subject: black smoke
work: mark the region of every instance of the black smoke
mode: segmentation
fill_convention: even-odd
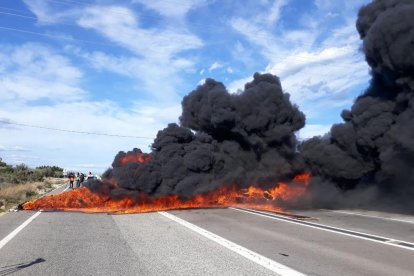
[[[143,154],[137,149],[126,153],[121,151],[116,157],[112,167],[104,174],[104,183],[117,183],[109,186],[111,195],[116,196],[138,191],[156,196],[160,195],[175,194],[186,197],[202,192],[210,191],[222,185],[236,184],[242,187],[252,184],[266,186],[281,180],[291,180],[296,174],[311,170],[312,176],[311,190],[313,198],[310,206],[337,207],[398,206],[405,210],[414,210],[414,126],[414,0],[376,0],[360,9],[356,26],[362,40],[367,63],[371,68],[371,84],[364,93],[356,99],[351,109],[342,111],[343,123],[334,125],[329,133],[322,137],[316,137],[299,144],[294,133],[305,125],[305,116],[289,100],[289,95],[283,92],[279,79],[271,74],[255,74],[252,82],[246,84],[244,91],[238,94],[229,94],[222,83],[209,79],[183,99],[180,124],[171,124],[159,132],[152,146],[151,161],[145,163],[120,161],[125,156]]]
[[[305,123],[305,117],[289,99],[289,94],[283,93],[279,78],[273,75],[256,73],[252,82],[246,84],[243,92],[238,94],[230,94],[222,83],[209,79],[202,85],[185,97],[182,102],[182,114],[180,118],[180,125],[170,124],[158,133],[151,150],[152,161],[146,163],[130,162],[122,165],[121,159],[128,155],[142,154],[137,148],[130,152],[120,152],[114,160],[113,167],[104,174],[105,181],[118,183],[119,187],[114,190],[129,190],[143,192],[153,196],[175,194],[186,197],[202,192],[210,191],[222,185],[236,184],[242,187],[254,184],[273,185],[280,180],[289,180],[304,170],[304,162],[296,150],[298,145],[294,132],[303,127]]]
[[[369,204],[393,205],[408,210],[414,210],[414,123],[414,0],[377,0],[360,9],[356,26],[362,40],[367,63],[371,66],[372,79],[369,88],[357,98],[350,110],[344,110],[341,115],[345,123],[333,126],[328,136],[324,138],[316,137],[305,142],[301,147],[301,153],[314,174],[313,185],[316,204],[321,203],[328,206],[337,206],[339,202],[344,205],[363,206]],[[329,189],[332,196],[321,199],[320,194]],[[334,187],[339,187],[349,192],[340,192]]]

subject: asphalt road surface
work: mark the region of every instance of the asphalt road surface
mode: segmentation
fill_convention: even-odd
[[[277,275],[414,275],[414,217],[371,212],[314,210],[310,211],[295,211],[296,214],[311,217],[303,220],[244,209],[230,208],[231,209],[192,210],[126,215],[86,214],[71,212],[35,212],[23,211],[9,213],[0,217],[0,275]],[[63,187],[55,192],[63,191]]]

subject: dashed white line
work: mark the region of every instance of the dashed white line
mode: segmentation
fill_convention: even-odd
[[[42,213],[39,211],[34,214],[28,219],[24,222],[17,228],[4,238],[0,241],[0,249],[3,247],[11,240],[23,229],[32,221],[38,216]]]
[[[305,275],[291,268],[277,262],[261,255],[246,248],[232,242],[226,239],[204,229],[184,220],[169,213],[165,212],[157,212],[160,214],[182,225],[215,242],[250,260],[274,272],[279,275]]]

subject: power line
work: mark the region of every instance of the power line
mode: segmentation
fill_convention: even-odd
[[[60,4],[74,6],[95,6],[98,4],[89,2],[86,3],[78,1],[70,0],[47,0],[45,1],[54,2]],[[125,13],[118,10],[119,9],[107,8],[108,11],[111,12],[127,15],[131,15],[129,13]],[[336,34],[349,34],[348,32],[338,31],[334,31],[331,33]],[[175,4],[178,6],[181,3],[180,0],[177,0]],[[147,14],[143,14],[144,16],[149,17],[153,17],[155,16],[150,16]],[[204,29],[207,26],[203,25],[202,25]],[[194,22],[190,23],[193,24],[194,24]],[[142,17],[142,15],[139,16]]]
[[[25,10],[17,9],[10,8],[8,7],[0,6],[0,9],[8,10],[12,11],[19,12],[30,15],[34,13],[29,12]]]
[[[52,0],[48,0],[46,1],[54,2],[58,4],[68,5],[75,6],[92,7],[96,5],[95,3],[85,3],[73,1],[64,1]],[[124,15],[128,15],[129,16],[131,14],[123,12],[117,9],[111,8],[107,8],[107,11]]]
[[[0,11],[0,14],[4,14],[7,15],[20,17],[25,18],[37,20],[37,17],[36,17],[25,15],[18,14],[6,12]]]
[[[61,1],[55,0],[47,0],[49,1],[56,2],[69,5],[73,4],[86,5],[94,5],[94,3],[88,2],[87,3],[83,2],[76,1],[66,0],[59,0]]]
[[[31,16],[27,15],[12,13],[8,12],[0,11],[0,14],[4,14],[5,15],[18,17],[26,19],[30,19],[36,21],[38,20],[38,17]],[[80,25],[74,24],[66,23],[51,21],[42,20],[42,23],[50,23],[48,24],[55,23],[60,25],[80,27],[78,26]],[[2,9],[1,5],[0,8],[1,9]]]
[[[107,43],[94,41],[90,40],[86,40],[69,37],[65,37],[49,34],[36,32],[20,29],[5,27],[0,25],[0,29],[17,32],[25,33],[35,35],[64,40],[72,41],[76,41],[84,43],[89,43],[113,47],[115,45]],[[296,54],[297,55],[292,55],[288,56],[289,59],[294,60],[301,62],[305,62],[308,61],[312,63],[314,62],[318,63],[319,61],[309,57],[305,56],[301,56]],[[28,16],[17,14],[4,12],[0,11],[0,15],[1,14],[36,20],[37,17]],[[336,64],[331,66],[335,67],[344,68],[353,68],[353,65],[346,65]],[[73,1],[68,1],[64,4],[68,4],[72,3],[86,5],[91,5],[91,3],[84,3]],[[349,49],[343,49],[343,47],[331,46],[332,47],[337,47],[336,51],[343,52],[349,51]],[[60,23],[58,24],[78,26],[74,24],[68,24]],[[281,55],[274,55],[274,57],[280,57],[283,59]],[[54,2],[59,2],[61,1],[55,0],[48,0]],[[321,45],[330,47],[323,43]],[[3,7],[0,6],[0,8],[5,8]],[[260,36],[260,32],[258,35]],[[94,59],[88,58],[92,60]],[[13,10],[16,11],[18,10]],[[287,56],[282,56],[285,57]]]
[[[90,3],[84,3],[73,1],[66,1],[64,2],[56,0],[47,0],[49,1],[59,3],[66,5],[76,5],[91,6],[94,4]],[[37,17],[18,15],[20,14],[15,14],[3,12],[0,12],[0,13],[11,16],[15,16],[23,18],[31,19],[35,20],[39,19]],[[79,27],[79,25],[75,24],[63,23],[59,22],[47,21],[43,21],[46,23],[53,23],[61,25],[66,25]],[[126,15],[130,15],[111,8],[107,8],[107,12],[111,12]],[[266,38],[269,36],[268,35],[261,33],[255,33],[256,37]],[[315,44],[311,42],[312,43],[301,43],[301,46],[306,46],[311,47]],[[326,43],[321,43],[321,46],[332,47],[338,47],[335,45],[330,45]],[[348,34],[348,32],[333,31],[332,34]],[[214,29],[208,26],[202,25],[203,29],[207,29],[212,30]],[[8,9],[11,10],[25,12],[24,10]],[[144,17],[149,17],[153,18],[155,16],[149,16],[145,14],[144,13]],[[345,49],[337,49],[337,51],[348,51]],[[98,45],[98,42],[94,42],[92,41],[88,43],[97,43]],[[9,9],[4,7],[0,6],[0,8]],[[241,35],[247,36],[245,34],[241,33]],[[199,24],[195,24],[195,25],[197,25],[202,26]],[[143,15],[140,15],[141,18]],[[194,24],[193,22],[192,25],[194,25]],[[78,39],[73,39],[76,40]],[[82,40],[77,40],[80,41]],[[82,41],[85,42],[87,41]]]
[[[42,36],[59,39],[71,41],[78,41],[84,43],[90,43],[100,45],[113,47],[114,45],[112,44],[93,41],[89,40],[77,39],[69,37],[64,37],[48,34],[43,33],[35,32],[19,29],[0,26],[0,29],[30,34],[35,35]],[[293,55],[289,56],[289,60],[290,59],[298,61],[303,61],[318,62],[318,61],[310,58],[298,55]],[[342,65],[336,64],[338,65],[330,65],[334,67],[345,68],[353,68],[353,66],[351,65]],[[275,57],[286,57],[286,56],[279,55],[275,55]],[[340,49],[344,52],[345,50]]]
[[[42,126],[34,125],[19,123],[12,122],[4,120],[0,120],[0,124],[14,125],[19,126],[35,128],[50,130],[54,131],[65,132],[73,133],[90,135],[105,136],[115,137],[126,138],[148,139],[154,140],[153,139],[155,138],[151,137],[140,136],[120,135],[116,134],[100,133],[92,132],[80,131],[65,129],[54,128]]]
[[[0,26],[0,29],[11,31],[19,32],[23,33],[27,33],[29,34],[42,36],[60,39],[65,40],[73,41],[77,41],[85,43],[89,43],[107,46],[114,46],[112,45],[107,43],[103,43],[89,40],[77,39],[69,37],[63,37],[49,34],[43,33],[35,32],[19,29]]]

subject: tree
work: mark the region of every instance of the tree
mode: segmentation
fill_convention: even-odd
[[[0,167],[6,167],[7,165],[4,161],[3,163],[1,156],[0,159]]]

